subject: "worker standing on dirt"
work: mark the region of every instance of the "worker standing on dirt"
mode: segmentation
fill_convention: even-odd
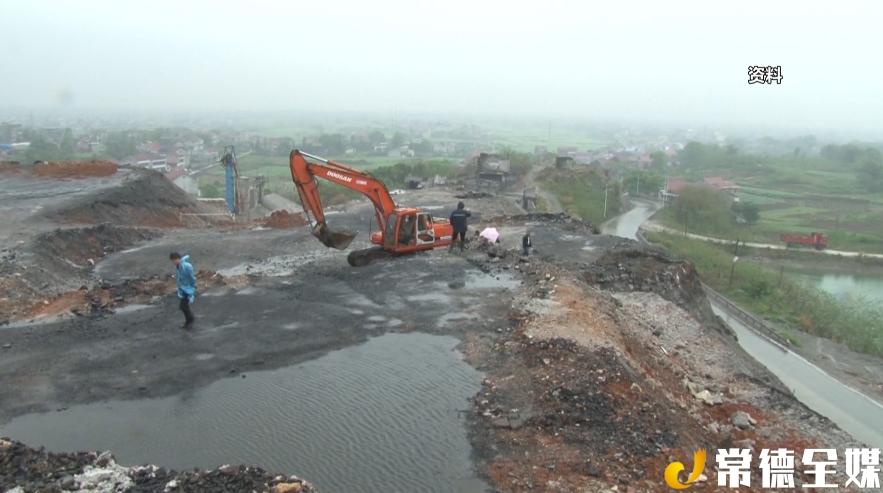
[[[468,218],[471,217],[471,213],[465,209],[465,205],[462,201],[457,204],[457,209],[450,214],[450,222],[453,227],[453,234],[451,243],[449,247],[449,251],[453,250],[454,243],[459,236],[460,242],[460,251],[464,251],[465,237],[468,227]]]
[[[187,329],[193,326],[195,318],[191,310],[190,305],[195,301],[196,291],[196,278],[193,267],[189,260],[189,255],[182,256],[176,252],[172,252],[169,257],[176,267],[176,271],[177,295],[180,301],[179,306],[185,317],[185,322],[182,328]]]
[[[530,236],[530,232],[529,231],[524,233],[524,235],[522,239],[523,255],[523,256],[527,256],[529,255],[529,251],[532,246],[532,244]]]

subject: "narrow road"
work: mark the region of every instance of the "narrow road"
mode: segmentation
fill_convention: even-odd
[[[537,173],[543,169],[541,166],[533,166],[528,173],[525,179],[525,187],[535,187],[538,195],[546,204],[546,210],[541,212],[555,213],[564,212],[564,210],[556,196],[544,190],[539,184],[536,179]]]
[[[690,238],[714,243],[732,245],[735,241],[728,239],[724,239],[689,233],[662,225],[653,221],[649,221],[641,227],[649,231],[662,232],[684,236]],[[883,254],[836,250],[827,249],[823,250],[818,250],[806,248],[798,250],[801,252],[844,257],[863,257],[868,258],[883,259]],[[794,250],[789,248],[784,245],[763,243],[746,242],[741,244],[751,248],[779,250]]]
[[[836,379],[820,368],[793,351],[784,350],[768,341],[765,337],[750,329],[722,306],[712,302],[712,308],[737,334],[739,343],[748,353],[772,372],[793,392],[795,397],[809,408],[830,419],[857,439],[874,447],[883,447],[883,430],[879,425],[883,420],[883,405],[868,396]]]
[[[601,225],[601,233],[631,239],[637,239],[637,233],[642,224],[658,210],[659,206],[657,203],[641,199],[632,199],[633,208],[626,212],[610,219]]]
[[[883,435],[876,423],[883,422],[883,406],[873,398],[842,382],[795,352],[776,343],[745,325],[722,305],[710,300],[715,313],[724,319],[737,334],[739,343],[748,353],[772,372],[794,393],[795,397],[812,410],[827,417],[859,440],[875,447],[883,446]],[[628,212],[612,219],[602,225],[602,232],[640,241],[646,243],[638,234],[641,227],[648,229],[646,225],[642,226],[658,209],[658,204],[651,202],[635,201],[635,207]]]

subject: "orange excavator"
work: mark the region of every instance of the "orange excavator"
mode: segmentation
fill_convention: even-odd
[[[347,257],[351,266],[363,266],[377,259],[447,246],[452,242],[453,229],[447,220],[434,219],[429,213],[416,208],[398,207],[383,182],[360,170],[294,149],[290,155],[290,168],[292,177],[306,215],[312,226],[312,232],[325,246],[341,250],[346,249],[357,234],[346,231],[334,231],[329,228],[321,202],[317,178],[321,178],[363,194],[373,203],[379,229],[371,233],[370,240],[376,247],[351,252]]]

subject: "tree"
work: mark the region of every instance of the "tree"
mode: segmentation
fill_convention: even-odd
[[[384,133],[378,130],[375,130],[369,133],[369,140],[372,145],[380,144],[386,141],[386,137],[385,137]]]
[[[667,162],[667,158],[666,154],[662,151],[656,151],[650,154],[651,162],[651,167],[656,170],[660,170],[666,167]]]
[[[59,153],[62,159],[73,159],[75,156],[75,145],[73,136],[72,132],[70,128],[66,128],[63,135],[61,142],[59,146]]]
[[[217,182],[213,182],[203,184],[199,187],[200,191],[200,196],[204,198],[221,198],[223,195],[222,191]]]
[[[630,171],[623,179],[623,186],[629,194],[642,195],[655,195],[664,185],[664,177],[656,173],[648,171]]]
[[[883,192],[883,165],[879,158],[875,159],[869,155],[862,158],[857,171],[857,178],[860,185],[868,191],[874,193],[879,192]]]
[[[336,133],[334,134],[322,134],[319,138],[319,142],[324,152],[331,155],[338,154],[344,154],[346,147],[343,134]]]
[[[390,142],[390,147],[394,148],[399,147],[406,142],[407,138],[403,133],[397,131],[393,136]]]
[[[705,231],[720,232],[728,229],[730,213],[729,199],[719,192],[707,187],[699,186],[687,186],[679,194],[673,205],[673,210],[677,220],[687,228],[700,229]]]
[[[29,163],[33,163],[39,161],[52,161],[60,159],[61,155],[59,148],[54,144],[50,142],[40,135],[35,135],[30,138],[30,145],[24,154],[24,162]]]
[[[135,141],[129,132],[122,131],[124,132],[112,132],[107,135],[104,142],[106,153],[111,157],[115,159],[120,160],[132,155],[136,153],[136,146]]]
[[[751,226],[757,223],[760,218],[760,210],[758,205],[752,202],[733,202],[732,209],[735,215],[743,220],[747,225]]]

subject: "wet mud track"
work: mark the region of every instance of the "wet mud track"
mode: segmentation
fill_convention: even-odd
[[[337,256],[320,259],[299,268],[296,275],[261,277],[241,289],[222,287],[205,292],[193,307],[198,318],[194,330],[181,330],[182,317],[173,296],[166,296],[154,305],[129,307],[102,319],[76,318],[45,324],[4,328],[4,338],[14,349],[4,351],[0,369],[6,383],[0,390],[0,420],[27,412],[51,410],[99,400],[164,396],[203,386],[215,380],[257,370],[291,365],[387,332],[422,331],[432,333],[458,335],[467,329],[506,316],[510,296],[505,287],[517,281],[485,275],[457,255],[437,252],[372,265],[358,270],[342,266]]]

